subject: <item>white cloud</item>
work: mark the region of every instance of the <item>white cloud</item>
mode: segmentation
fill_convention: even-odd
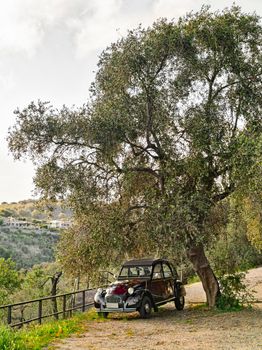
[[[84,0],[7,0],[0,3],[0,54],[5,54],[21,52],[24,52],[31,57],[43,42],[46,32],[53,28],[52,26],[63,24],[65,18],[71,16],[76,10],[77,12],[80,6],[84,4]]]
[[[16,84],[15,80],[14,75],[12,72],[6,72],[0,71],[0,88],[6,90],[4,91],[9,91],[13,89],[16,85]]]
[[[168,17],[170,19],[174,18],[178,18],[181,16],[185,15],[185,14],[188,10],[189,9],[193,7],[193,6],[199,8],[201,5],[202,1],[196,0],[193,2],[190,0],[177,1],[171,0],[157,0],[154,2],[153,9],[153,13],[159,17],[164,17],[164,18]]]
[[[77,56],[82,58],[95,51],[100,51],[127,33],[127,30],[136,27],[142,22],[144,26],[152,23],[152,12],[147,8],[148,1],[144,0],[144,5],[141,3],[139,12],[136,6],[136,11],[128,11],[128,5],[126,0],[109,0],[105,1],[101,0],[86,2],[86,7],[81,16],[69,19],[67,22],[68,27],[72,30],[77,52]]]
[[[111,0],[103,1],[100,0],[96,1],[92,1],[86,2],[85,11],[78,17],[70,18],[67,22],[67,24],[74,34],[75,43],[77,50],[77,55],[82,57],[93,51],[100,50],[117,38],[117,29],[119,26],[119,20],[121,16],[121,8],[122,0]]]
[[[8,0],[0,3],[0,55],[6,55],[12,53],[19,53],[23,52],[32,57],[36,51],[45,40],[45,36],[57,27],[63,27],[66,35],[69,32],[73,35],[75,44],[78,52],[84,54],[97,49],[103,47],[105,43],[109,42],[115,38],[117,23],[118,20],[124,24],[121,20],[121,7],[124,0],[99,0],[95,1],[91,0]]]
[[[250,12],[256,11],[259,14],[261,14],[262,6],[261,0],[222,0],[218,1],[212,0],[185,0],[181,1],[175,0],[155,0],[153,7],[153,13],[158,15],[158,17],[165,17],[178,19],[179,17],[183,16],[192,11],[199,11],[202,5],[210,5],[211,10],[221,10],[227,7],[231,8],[230,7],[234,4],[241,7],[243,11]]]
[[[32,17],[24,17],[24,10],[21,1],[17,0],[11,0],[1,5],[0,18],[0,53],[6,53],[13,52],[24,51],[28,54],[32,54],[35,48],[41,40],[43,36],[43,31],[37,20]]]
[[[143,26],[149,25],[155,20],[160,17],[177,18],[187,12],[200,9],[203,0],[139,0],[97,0],[2,0],[0,4],[0,55],[12,52],[24,52],[31,57],[44,41],[48,33],[50,34],[55,27],[59,27],[64,29],[66,34],[71,33],[70,41],[74,37],[74,42],[78,56],[82,57],[87,56],[90,52],[102,49],[115,40],[121,35],[125,35],[128,27],[130,29],[135,27],[141,22]],[[236,0],[236,3],[242,6],[249,11],[261,9],[261,4],[260,0]],[[204,3],[211,4],[213,8],[220,7],[231,6],[234,0],[220,0],[219,4],[213,0],[206,0]]]

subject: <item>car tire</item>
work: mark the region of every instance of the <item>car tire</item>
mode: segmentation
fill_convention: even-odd
[[[180,296],[176,298],[175,297],[175,301],[174,299],[176,309],[180,311],[184,309],[185,301],[185,300],[184,296]]]
[[[141,305],[139,309],[139,313],[141,318],[149,318],[152,312],[152,304],[151,300],[148,296],[144,296],[142,300]]]

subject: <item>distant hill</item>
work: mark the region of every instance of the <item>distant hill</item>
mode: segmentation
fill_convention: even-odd
[[[37,201],[29,200],[10,203],[2,202],[0,205],[0,257],[11,258],[16,262],[18,268],[29,268],[36,264],[44,262],[50,262],[54,260],[54,251],[55,245],[59,238],[61,224],[66,222],[71,221],[72,214],[71,210],[64,208],[60,204],[52,205],[40,205]]]
[[[51,232],[45,229],[41,230],[17,229],[1,226],[0,227],[0,257],[10,258],[15,261],[18,269],[23,268],[29,268],[36,264],[39,264],[43,262],[49,262],[54,261],[54,251],[55,245],[59,238],[59,231]]]
[[[23,200],[25,201],[13,202],[12,203],[2,202],[0,205],[0,217],[11,217],[30,220],[69,220],[72,216],[72,212],[69,208],[64,208],[62,204],[56,203],[58,204],[49,203],[51,204],[44,204],[36,200]]]

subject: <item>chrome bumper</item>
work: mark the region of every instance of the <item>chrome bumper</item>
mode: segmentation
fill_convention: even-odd
[[[104,312],[122,312],[126,313],[133,312],[137,311],[137,308],[122,308],[124,307],[118,308],[105,308],[107,307],[98,309],[95,310],[99,313],[100,311],[101,313]]]

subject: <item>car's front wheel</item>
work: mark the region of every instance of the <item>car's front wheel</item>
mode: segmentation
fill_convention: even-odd
[[[184,309],[185,301],[185,300],[184,296],[178,296],[180,297],[176,297],[175,300],[175,305],[176,309],[180,311]]]
[[[149,318],[151,314],[152,310],[152,304],[151,300],[148,296],[144,296],[142,300],[141,305],[139,311],[141,318]]]

